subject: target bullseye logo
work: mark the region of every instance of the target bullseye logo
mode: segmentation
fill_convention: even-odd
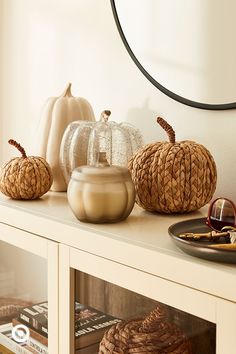
[[[27,341],[29,338],[30,334],[29,329],[24,325],[21,324],[14,326],[12,330],[12,337],[15,341],[19,343],[23,343]]]

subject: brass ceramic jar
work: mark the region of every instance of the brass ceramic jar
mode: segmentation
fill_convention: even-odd
[[[67,194],[69,203],[72,210],[76,217],[81,221],[93,223],[113,223],[123,220],[128,217],[133,208],[135,200],[135,189],[129,172],[127,168],[119,166],[111,166],[104,164],[96,166],[82,166],[77,168],[72,172],[72,176],[68,186]]]

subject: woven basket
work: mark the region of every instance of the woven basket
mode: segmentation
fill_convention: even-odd
[[[167,133],[169,137],[169,141],[158,142],[146,145],[135,154],[129,162],[129,168],[136,191],[136,201],[140,206],[149,211],[155,211],[163,213],[180,213],[189,212],[200,208],[210,201],[214,193],[216,186],[217,175],[215,162],[211,154],[204,146],[193,141],[184,141],[176,142],[174,129],[162,118],[158,116],[157,121]]]
[[[20,299],[10,298],[0,298],[0,324],[11,322],[13,318],[18,316],[19,311],[23,308],[28,306],[31,305],[31,302],[25,301]]]
[[[150,313],[146,318],[127,321],[123,321],[114,325],[108,330],[105,333],[99,347],[99,354],[145,354],[163,354],[167,353],[174,354],[192,354],[191,342],[187,338],[175,325],[168,322],[164,310],[160,305],[155,310]]]

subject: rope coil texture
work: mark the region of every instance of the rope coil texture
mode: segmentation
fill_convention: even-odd
[[[153,311],[144,319],[140,319],[127,321],[123,321],[114,325],[106,331],[100,344],[99,350],[99,354],[153,354],[191,354],[192,352],[191,343],[183,333],[173,324],[169,323],[166,319],[162,309],[159,307]]]

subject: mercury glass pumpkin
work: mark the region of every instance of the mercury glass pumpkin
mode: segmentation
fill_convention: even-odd
[[[107,121],[111,113],[110,111],[104,111],[101,115],[100,121],[96,122],[79,121],[75,121],[69,124],[63,136],[60,149],[60,163],[65,180],[68,185],[73,170],[74,168],[85,165],[94,165],[98,159],[99,152],[106,152],[106,156],[109,164],[114,165],[127,167],[130,158],[143,144],[142,136],[138,129],[128,123],[124,122],[119,123],[112,121]]]
[[[129,172],[127,168],[119,166],[109,166],[105,158],[104,159],[105,153],[100,153],[99,163],[95,166],[82,166],[77,168],[73,171],[71,179],[68,186],[67,194],[70,207],[77,218],[81,221],[93,223],[112,223],[124,220],[129,215],[133,208],[135,200],[135,189]]]

